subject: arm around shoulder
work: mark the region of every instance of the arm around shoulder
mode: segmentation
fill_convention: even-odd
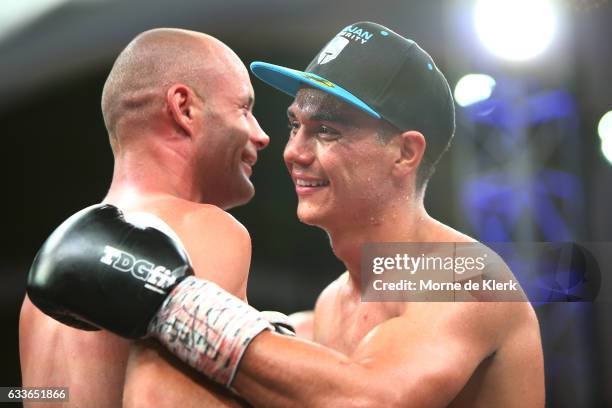
[[[124,389],[123,406],[129,408],[154,407],[244,407],[249,406],[226,389],[212,382],[182,363],[155,341],[141,341],[132,344]],[[173,227],[180,238],[189,256],[195,275],[200,278],[212,281],[234,295],[242,299],[246,299],[246,285],[250,263],[251,251],[250,237],[245,228],[229,214],[218,208],[211,206],[201,206],[199,209],[187,212],[180,222],[175,222]]]
[[[448,405],[464,387],[479,364],[496,350],[503,335],[503,306],[472,304],[441,304],[421,305],[415,310],[382,323],[365,336],[353,354],[348,356],[325,347],[300,340],[284,338],[273,333],[263,333],[256,337],[243,358],[233,387],[254,406],[281,407],[357,406],[362,407],[427,407]]]

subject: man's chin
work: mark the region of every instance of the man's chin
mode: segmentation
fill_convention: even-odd
[[[323,219],[322,215],[320,211],[311,207],[309,208],[304,208],[298,204],[297,212],[297,216],[300,221],[301,222],[308,225],[321,227],[322,225]]]
[[[220,207],[225,210],[227,210],[244,205],[251,201],[255,194],[255,190],[253,185],[249,181],[249,184],[242,189],[241,188],[241,193],[227,199]]]

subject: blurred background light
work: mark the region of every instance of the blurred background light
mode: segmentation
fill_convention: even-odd
[[[601,139],[601,150],[603,155],[608,162],[608,163],[612,164],[612,111],[609,111],[603,115],[598,124],[598,134]]]
[[[612,135],[608,134],[606,137],[602,138],[601,143],[601,150],[603,155],[608,162],[608,163],[612,165]]]
[[[491,95],[496,84],[496,81],[491,76],[483,74],[468,74],[461,78],[457,83],[454,93],[455,100],[460,106],[465,107],[488,99]]]
[[[65,3],[71,0],[3,0],[0,9],[0,39],[7,37],[23,28],[32,22]]]
[[[557,24],[557,17],[552,3],[547,0],[477,0],[474,11],[474,19],[478,35],[485,46],[495,55],[503,59],[514,61],[523,61],[533,58],[544,51],[550,43],[555,33]]]
[[[598,124],[598,135],[602,140],[607,139],[612,139],[612,111],[609,111],[603,115]]]

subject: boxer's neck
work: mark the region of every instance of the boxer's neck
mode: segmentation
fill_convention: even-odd
[[[124,201],[136,196],[168,195],[195,202],[202,202],[204,194],[201,184],[197,182],[194,169],[190,160],[182,155],[180,150],[170,149],[165,146],[154,146],[133,147],[116,155],[112,181],[105,201]]]
[[[398,242],[427,242],[431,240],[432,229],[438,222],[429,216],[420,200],[408,202],[403,201],[400,209],[389,208],[382,216],[365,218],[364,223],[340,226],[333,229],[326,229],[329,235],[332,247],[335,254],[345,265],[349,273],[351,281],[355,283],[355,288],[359,287],[360,280],[362,248],[365,243]]]

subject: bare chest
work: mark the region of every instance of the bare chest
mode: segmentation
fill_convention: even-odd
[[[330,306],[316,311],[315,319],[314,341],[325,346],[336,350],[348,355],[351,355],[355,349],[368,333],[374,329],[380,324],[394,316],[393,311],[389,307],[379,303],[373,303],[344,304],[328,305]]]

